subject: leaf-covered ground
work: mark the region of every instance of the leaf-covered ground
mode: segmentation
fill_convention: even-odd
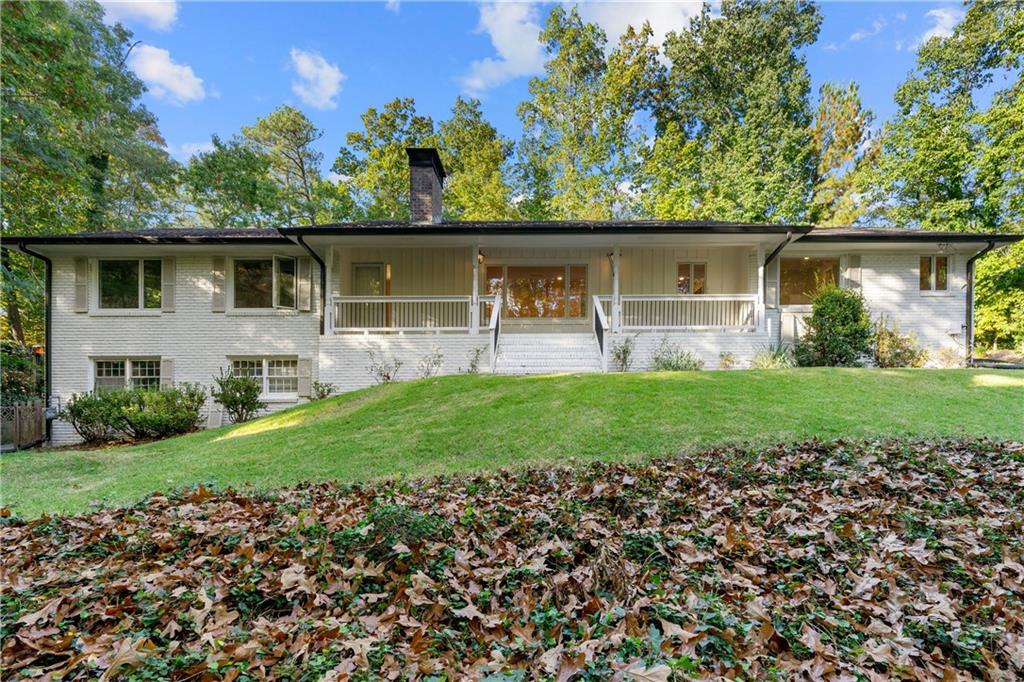
[[[977,441],[808,443],[759,451],[724,450],[646,464],[604,464],[355,486],[319,485],[259,496],[194,489],[177,496],[155,496],[134,508],[23,523],[8,517],[0,530],[4,635],[1,658],[8,676],[124,679],[455,679],[660,680],[697,678],[1010,679],[1024,675],[1024,444]]]

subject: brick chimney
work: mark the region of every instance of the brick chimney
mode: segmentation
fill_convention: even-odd
[[[433,148],[410,148],[406,150],[409,158],[410,176],[410,222],[416,224],[436,224],[442,222],[442,185],[446,174],[437,150]]]

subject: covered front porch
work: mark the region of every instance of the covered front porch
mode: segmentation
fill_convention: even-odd
[[[524,246],[480,241],[467,245],[330,245],[328,263],[328,306],[324,331],[330,335],[577,333],[592,331],[597,335],[651,331],[741,333],[764,330],[766,293],[765,258],[780,242],[775,236],[771,241],[751,240],[735,243],[602,244],[584,248],[560,246]]]

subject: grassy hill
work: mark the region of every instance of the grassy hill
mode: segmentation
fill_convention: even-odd
[[[94,500],[110,504],[131,502],[148,493],[200,482],[237,486],[277,487],[305,480],[360,480],[381,477],[420,476],[548,461],[623,460],[671,454],[713,445],[791,442],[809,438],[916,436],[983,436],[1024,441],[1024,373],[959,370],[803,369],[799,370],[523,377],[455,376],[377,387],[294,408],[256,421],[144,445],[93,450],[27,451],[0,458],[0,502],[25,516],[84,510]]]

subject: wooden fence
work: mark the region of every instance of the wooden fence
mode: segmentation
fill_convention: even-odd
[[[33,400],[0,406],[0,450],[5,451],[22,449],[40,443],[45,439],[46,429],[46,409],[43,400]]]

